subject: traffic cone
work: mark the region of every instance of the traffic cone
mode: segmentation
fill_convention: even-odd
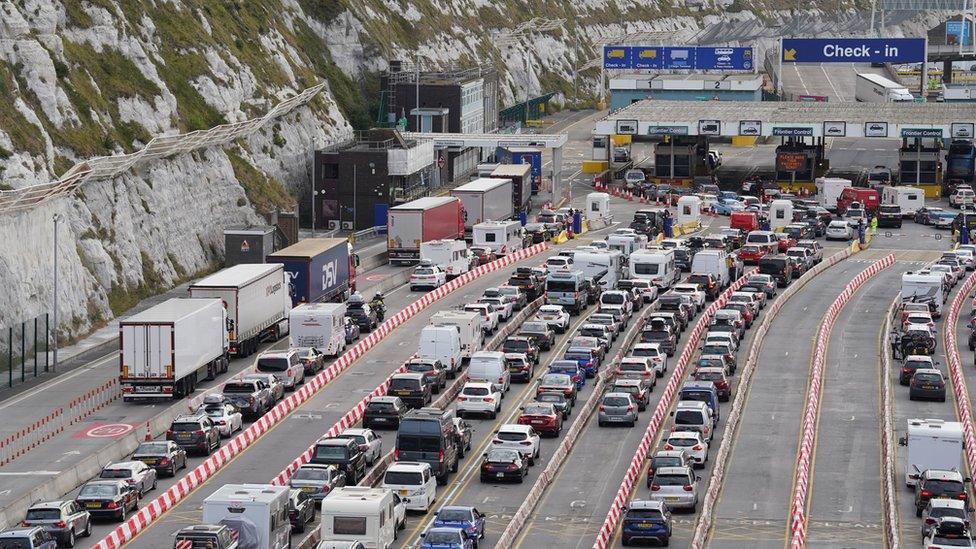
[[[148,421],[146,424],[146,431],[144,441],[147,442],[151,442],[153,441],[153,437],[150,429],[150,425]]]

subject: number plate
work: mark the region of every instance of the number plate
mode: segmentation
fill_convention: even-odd
[[[409,396],[411,393],[411,391],[407,390],[396,391],[397,396],[398,395],[405,396]]]
[[[87,503],[86,504],[86,508],[93,509],[100,509],[103,505],[99,502],[89,502]]]
[[[638,524],[638,526],[639,528],[646,529],[651,527],[651,524],[646,522],[642,522]]]
[[[535,425],[538,424],[543,424],[546,422],[543,420],[532,420],[531,423]]]
[[[152,386],[146,387],[141,386],[137,386],[134,390],[138,393],[153,393],[157,391],[157,389],[156,388]]]
[[[301,491],[307,493],[311,493],[316,491],[316,488],[314,487],[305,487],[301,488]]]
[[[664,499],[668,502],[677,502],[681,499],[678,497],[670,496],[672,497],[667,497]]]
[[[498,478],[503,478],[505,474],[500,472],[496,474],[497,479]]]
[[[401,497],[405,497],[409,494],[409,490],[399,490],[399,494]]]

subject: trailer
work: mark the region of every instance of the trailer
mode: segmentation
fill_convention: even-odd
[[[285,549],[290,547],[291,525],[289,519],[289,486],[253,484],[225,484],[204,500],[202,508],[202,522],[206,524],[223,524],[228,526],[234,533],[240,547],[251,547],[261,549]]]
[[[848,179],[828,177],[820,177],[815,180],[815,185],[820,206],[832,212],[837,211],[837,201],[840,197],[843,189],[852,186],[852,181]]]
[[[447,310],[439,311],[430,317],[429,324],[435,326],[454,326],[458,327],[461,344],[462,359],[470,359],[472,353],[482,350],[484,343],[484,335],[483,318],[479,313],[468,311]]]
[[[446,240],[436,240],[422,243],[420,250],[421,261],[427,261],[441,268],[446,274],[447,278],[454,278],[471,270],[472,264],[472,258],[468,250],[467,244],[462,240]]]
[[[540,189],[542,181],[542,149],[531,147],[498,147],[496,150],[496,156],[501,163],[514,164],[526,164],[531,166],[531,194],[534,195],[538,193]]]
[[[341,238],[309,238],[267,256],[268,264],[278,263],[283,265],[288,281],[289,293],[293,306],[302,303],[333,301],[344,301],[356,288],[356,271],[359,261],[347,239]]]
[[[200,379],[212,379],[228,370],[229,339],[226,329],[226,312],[220,299],[183,299],[173,298],[119,322],[119,351],[120,383],[124,402],[145,398],[182,398],[192,393]]]
[[[856,74],[855,97],[856,102],[880,103],[899,102],[914,102],[914,97],[905,86],[877,74],[865,73]]]
[[[426,197],[388,209],[388,250],[390,262],[411,264],[420,261],[420,243],[440,239],[460,239],[464,237],[464,213],[460,198],[451,197]]]
[[[473,226],[484,221],[504,221],[512,218],[514,213],[512,201],[513,193],[513,184],[511,179],[480,178],[451,190],[451,196],[457,197],[462,203],[464,210],[464,222],[466,236],[470,236]]]
[[[508,179],[512,180],[512,193],[513,208],[515,212],[529,212],[531,208],[532,180],[531,165],[527,164],[500,164],[490,175],[490,177]]]
[[[899,440],[899,444],[907,447],[904,471],[906,486],[913,488],[917,483],[919,474],[928,469],[950,470],[963,471],[964,466],[963,459],[964,439],[962,423],[935,419],[908,419],[907,424],[906,436]]]
[[[346,346],[344,321],[346,313],[346,305],[342,303],[306,303],[299,305],[292,309],[289,315],[289,346],[295,348],[314,348],[329,356],[339,356]]]
[[[230,352],[238,357],[249,356],[257,350],[259,344],[266,339],[276,340],[288,333],[288,314],[291,308],[291,299],[288,294],[288,281],[282,264],[242,264],[222,270],[199,281],[189,287],[190,298],[217,298],[222,300],[227,312],[227,328]]]
[[[506,255],[523,249],[524,245],[523,230],[521,224],[516,221],[485,221],[475,225],[472,230],[472,245],[488,247],[497,254]]]

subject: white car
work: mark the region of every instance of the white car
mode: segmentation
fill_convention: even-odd
[[[539,309],[536,315],[537,320],[546,322],[554,331],[561,334],[566,332],[570,326],[571,320],[569,313],[564,310],[562,306],[558,305],[542,305]]]
[[[198,410],[198,413],[206,414],[217,427],[221,437],[225,438],[230,437],[233,433],[242,429],[243,425],[242,413],[234,405],[227,403],[210,403],[204,402]]]
[[[641,185],[645,182],[646,176],[643,170],[637,169],[631,169],[626,172],[624,178],[626,183],[631,186]]]
[[[699,284],[684,283],[682,284],[677,284],[672,287],[673,292],[690,296],[696,305],[698,311],[700,311],[704,308],[706,300],[706,293],[700,289]]]
[[[359,447],[360,451],[364,453],[366,457],[367,465],[371,465],[377,462],[382,456],[382,441],[379,436],[371,429],[367,428],[348,428],[335,438],[350,439],[356,442]]]
[[[395,530],[403,530],[406,525],[405,521],[406,511],[406,504],[402,498],[400,497],[398,493],[394,492],[393,494],[394,502],[394,508],[393,515],[396,523],[394,524]]]
[[[854,230],[846,221],[840,220],[833,220],[827,227],[825,235],[827,240],[849,240],[853,238],[854,234]]]
[[[702,468],[707,461],[709,449],[709,443],[703,438],[702,434],[696,431],[677,431],[669,433],[664,445],[663,450],[686,450],[698,468]]]
[[[949,198],[949,202],[951,206],[958,207],[965,205],[970,205],[974,203],[974,199],[976,199],[976,195],[972,189],[958,188]]]
[[[296,348],[285,351],[268,351],[259,355],[256,364],[256,371],[263,373],[269,373],[275,375],[284,385],[285,390],[294,390],[305,381],[305,367]]]
[[[633,346],[630,356],[639,357],[646,357],[651,360],[657,377],[662,377],[667,370],[667,354],[661,350],[659,343],[638,343]]]
[[[420,288],[435,289],[446,283],[446,272],[438,266],[425,262],[421,262],[414,270],[410,277],[409,284],[412,291]]]
[[[903,321],[903,329],[912,324],[921,324],[929,326],[930,329],[935,330],[935,323],[931,316],[931,313],[926,311],[913,311],[908,314]]]
[[[458,417],[464,418],[473,414],[486,415],[494,419],[501,410],[502,393],[493,383],[481,382],[467,382],[462,388],[456,399],[456,413]]]
[[[475,312],[483,317],[485,324],[485,331],[488,333],[493,333],[498,327],[500,323],[500,313],[492,304],[479,302],[465,305],[463,309],[464,311]]]
[[[553,256],[547,259],[545,263],[546,268],[551,271],[554,270],[568,269],[572,267],[573,263],[573,257],[558,256]]]
[[[518,424],[504,424],[495,433],[492,440],[492,448],[502,448],[516,450],[529,459],[529,464],[533,465],[536,459],[540,456],[541,448],[541,437],[531,426]]]
[[[976,256],[971,249],[961,247],[949,252],[944,252],[943,257],[945,257],[950,253],[960,260],[967,271],[971,271],[976,270]]]
[[[500,319],[507,321],[514,315],[514,301],[511,300],[505,297],[482,297],[477,301],[480,303],[487,303],[493,305],[500,315]]]
[[[726,344],[736,351],[738,350],[738,342],[734,336],[728,332],[720,332],[710,331],[712,332],[707,332],[702,345],[717,344]]]
[[[948,516],[939,519],[937,524],[932,527],[927,536],[923,539],[922,546],[928,549],[948,549],[973,548],[974,546],[971,534],[968,525],[968,521],[957,517]]]
[[[943,274],[950,281],[950,285],[954,286],[959,282],[958,274],[950,265],[940,264],[935,264],[926,269],[930,272]]]

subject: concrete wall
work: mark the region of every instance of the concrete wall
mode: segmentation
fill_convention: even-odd
[[[711,100],[717,96],[720,101],[761,101],[762,97],[761,90],[747,91],[719,90],[710,91],[697,90],[611,90],[611,102],[610,107],[612,111],[621,109],[629,105],[634,101],[645,99],[674,100],[681,100],[696,101],[703,97]]]

